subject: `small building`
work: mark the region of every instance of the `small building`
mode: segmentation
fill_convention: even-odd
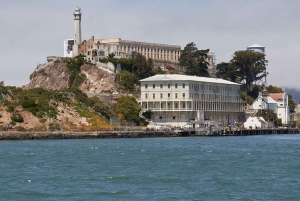
[[[263,117],[249,117],[245,123],[244,121],[244,128],[247,129],[265,128],[268,128],[268,124]]]
[[[254,110],[262,110],[266,109],[271,110],[275,113],[277,114],[277,118],[282,120],[282,123],[285,124],[289,124],[290,122],[290,108],[288,105],[288,96],[286,92],[282,93],[270,93],[263,97],[262,93],[260,93],[256,100],[251,105]]]

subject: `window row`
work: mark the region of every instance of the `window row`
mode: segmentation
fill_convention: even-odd
[[[165,87],[164,86],[164,84],[159,84],[158,86],[161,88]],[[169,83],[165,86],[167,86],[167,88],[171,88],[171,84]],[[176,82],[174,85],[175,88],[178,88],[178,84]],[[156,84],[152,84],[152,87],[153,89],[156,88]],[[182,88],[186,88],[184,87],[186,86],[184,82],[182,85]],[[145,88],[147,89],[148,88],[148,84],[145,84]]]
[[[153,93],[152,96],[153,99],[157,98],[156,97],[156,93]],[[167,93],[167,98],[171,98],[171,93]],[[178,93],[173,94],[176,95],[173,97],[178,98],[179,98]],[[180,98],[185,98],[186,97],[184,92],[183,94],[182,92],[182,97]],[[146,92],[145,96],[146,100],[148,98],[148,94]],[[163,96],[163,93],[160,93],[160,97],[162,100]]]
[[[200,90],[214,91],[216,92],[220,91],[235,92],[239,92],[239,87],[225,86],[221,85],[221,86],[212,85],[198,84],[194,84],[190,83],[189,85],[190,89],[197,91]]]

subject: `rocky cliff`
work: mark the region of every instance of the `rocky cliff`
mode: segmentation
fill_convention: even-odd
[[[37,66],[33,73],[30,75],[30,79],[29,88],[33,88],[40,87],[45,89],[49,89],[58,90],[68,87],[68,79],[69,77],[68,70],[65,63],[61,59],[57,59],[48,62],[44,64]],[[79,88],[81,90],[86,93],[111,93],[114,91],[119,91],[119,87],[115,80],[115,74],[105,69],[96,66],[92,64],[85,64],[81,66],[81,73],[84,73],[86,78],[85,79]]]

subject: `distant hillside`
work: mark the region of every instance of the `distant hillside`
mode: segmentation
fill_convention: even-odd
[[[286,88],[285,91],[292,96],[293,100],[297,101],[295,102],[300,102],[300,89],[290,88]]]

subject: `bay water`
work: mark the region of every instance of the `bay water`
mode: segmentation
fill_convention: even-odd
[[[278,200],[282,201],[295,200],[300,200],[300,134],[293,135],[274,135],[231,137],[201,137],[167,138],[119,139],[96,139],[62,140],[4,141],[0,141],[0,200],[208,200],[213,201],[222,200]]]

